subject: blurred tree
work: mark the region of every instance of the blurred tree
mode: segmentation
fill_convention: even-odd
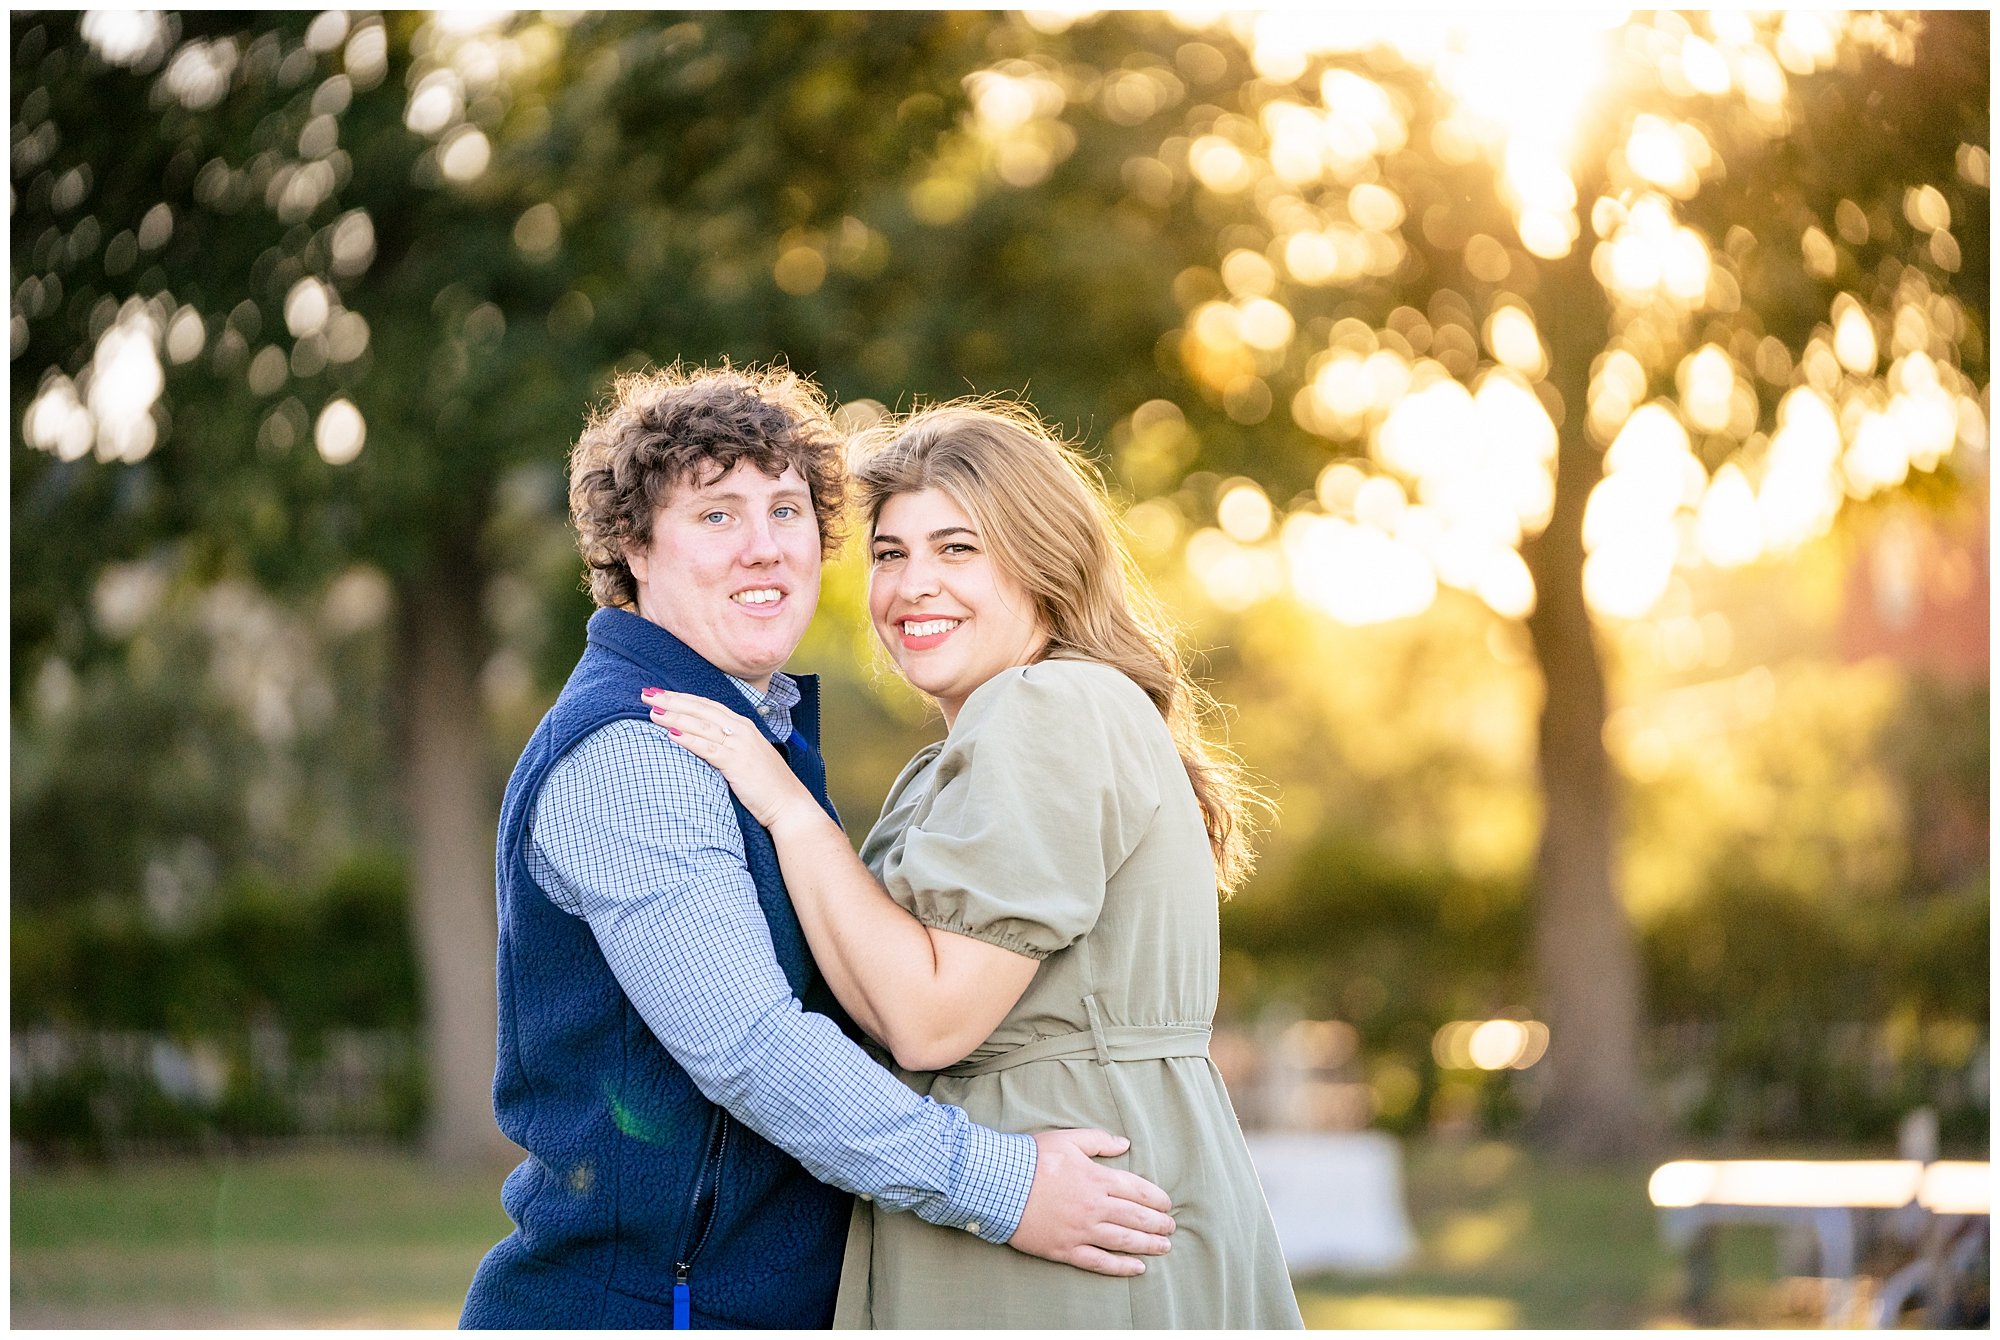
[[[1502,616],[1525,619],[1544,687],[1538,756],[1545,815],[1533,879],[1539,1000],[1554,1036],[1541,1124],[1561,1150],[1616,1155],[1645,1142],[1653,1110],[1640,1086],[1640,963],[1613,869],[1618,787],[1604,745],[1608,693],[1592,620],[1643,618],[1690,564],[1742,565],[1823,534],[1845,502],[1904,488],[1939,495],[1967,468],[1984,484],[1988,24],[1985,14],[1480,18],[1460,22],[1284,12],[1159,37],[1083,74],[1046,56],[991,67],[993,80],[1065,81],[1077,94],[1076,126],[1209,83],[1152,157],[1127,164],[1128,193],[1170,203],[1190,191],[1222,254],[1174,281],[1187,318],[1169,347],[1207,402],[1253,432],[1256,449],[1210,435],[1198,463],[1246,471],[1264,485],[1210,481],[1217,526],[1191,536],[1186,554],[1221,603],[1239,608],[1287,586],[1340,621],[1365,625],[1426,609],[1441,584],[1474,592]],[[1123,425],[1135,476],[1184,416],[1146,410]],[[978,101],[989,137],[1019,135],[1018,90]],[[1320,438],[1363,457],[1329,465]],[[1292,424],[1266,422],[1289,390]]]
[[[451,334],[510,265],[505,225],[449,191],[422,116],[462,120],[465,90],[456,84],[406,128],[401,87],[414,19],[372,19],[92,13],[15,19],[15,273],[31,296],[16,305],[13,353],[38,375],[16,378],[14,400],[25,438],[55,458],[15,458],[16,496],[34,500],[15,527],[16,572],[47,575],[15,583],[16,648],[88,659],[92,629],[75,609],[96,567],[113,560],[153,560],[187,584],[243,577],[296,599],[319,592],[357,560],[388,576],[393,592],[401,771],[414,864],[431,1054],[432,1148],[450,1158],[498,1147],[486,1107],[494,1034],[489,975],[491,784],[477,689],[486,570],[478,546],[502,469],[568,432],[576,411],[529,397],[514,406],[512,432],[493,432],[486,397],[511,359],[474,359],[500,341],[505,319],[490,305],[469,334]],[[516,382],[586,377],[588,364],[554,344]],[[490,154],[489,142],[467,128],[459,153]]]

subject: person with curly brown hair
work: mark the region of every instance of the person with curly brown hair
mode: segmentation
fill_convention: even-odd
[[[842,442],[812,384],[784,370],[723,367],[626,376],[574,446],[570,503],[595,602],[582,659],[524,751],[507,788],[497,840],[499,1041],[494,1100],[501,1129],[528,1152],[501,1193],[516,1229],[481,1262],[460,1319],[466,1328],[825,1327],[832,1318],[852,1194],[973,1238],[1105,1274],[1136,1274],[1168,1247],[1169,1201],[1143,1177],[1094,1162],[1128,1147],[1099,1129],[1003,1134],[908,1089],[865,1054],[808,949],[770,838],[715,771],[647,724],[642,691],[664,687],[731,709],[829,819],[814,680],[782,673],[813,615],[843,501]]]

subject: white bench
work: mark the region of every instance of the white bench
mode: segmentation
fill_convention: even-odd
[[[1287,1266],[1295,1273],[1326,1269],[1385,1272],[1403,1265],[1414,1252],[1414,1236],[1404,1203],[1400,1144],[1393,1136],[1381,1131],[1328,1132],[1246,1132],[1246,1140],[1275,1223]]]
[[[1663,1233],[1671,1245],[1685,1252],[1688,1262],[1690,1308],[1704,1310],[1714,1284],[1713,1233],[1723,1223],[1752,1223],[1807,1231],[1817,1243],[1818,1274],[1834,1282],[1826,1301],[1826,1323],[1840,1325],[1852,1310],[1855,1293],[1860,1217],[1866,1214],[1916,1210],[1934,1220],[1990,1216],[1990,1164],[1909,1160],[1843,1161],[1677,1161],[1660,1166],[1649,1180],[1649,1197],[1661,1214]],[[1879,1324],[1893,1283],[1898,1292],[1887,1315],[1889,1325],[1914,1291],[1940,1280],[1933,1269],[1907,1279],[1890,1278],[1870,1319]]]

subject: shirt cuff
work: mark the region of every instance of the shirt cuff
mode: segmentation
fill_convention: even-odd
[[[1034,1179],[1038,1150],[1032,1135],[999,1133],[969,1121],[966,1125],[965,1157],[955,1192],[944,1207],[944,1216],[930,1220],[941,1226],[959,1228],[995,1245],[1006,1244],[1018,1229]]]

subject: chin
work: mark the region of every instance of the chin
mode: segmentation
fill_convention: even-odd
[[[913,687],[929,698],[936,699],[946,690],[948,686],[922,682],[913,679],[909,681]]]
[[[737,678],[752,681],[767,677],[783,667],[784,658],[775,659],[763,654],[744,654],[735,658],[735,668],[725,671]]]
[[[961,701],[965,695],[962,688],[955,680],[941,679],[934,679],[929,683],[916,685],[927,695],[940,703],[955,694]]]

